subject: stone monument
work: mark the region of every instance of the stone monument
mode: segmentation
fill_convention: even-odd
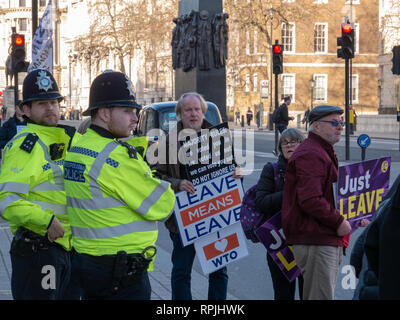
[[[215,103],[219,108],[223,121],[227,121],[226,110],[226,61],[228,57],[228,14],[223,12],[222,0],[180,0],[179,7],[178,17],[174,18],[175,26],[172,31],[171,44],[173,68],[175,69],[175,99],[178,99],[183,93],[193,91],[197,92],[203,95],[206,100]]]

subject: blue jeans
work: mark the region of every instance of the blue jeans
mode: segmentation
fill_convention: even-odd
[[[170,236],[173,242],[172,263],[173,265],[171,277],[172,295],[172,300],[192,300],[191,289],[191,273],[195,255],[195,249],[193,244],[183,247],[182,246],[180,238],[178,234],[172,233],[170,231]],[[227,268],[224,267],[210,274],[209,277],[208,300],[226,300],[228,279]]]
[[[285,124],[277,124],[276,127],[278,129],[279,133],[281,133],[285,130],[287,129],[287,125]]]
[[[20,254],[17,252],[10,253],[12,267],[11,288],[14,300],[58,300],[62,299],[67,285],[69,281],[71,268],[70,254],[57,244],[49,244],[48,249],[39,249],[35,252]],[[15,237],[12,244],[12,247],[15,241]]]
[[[79,273],[79,272],[76,268],[77,263],[74,263],[74,260],[77,254],[75,250],[73,248],[70,253],[71,257],[71,273],[70,280],[68,284],[65,289],[64,295],[63,296],[63,300],[80,300],[82,296],[82,290],[80,286]]]
[[[79,280],[82,296],[82,300],[150,300],[151,294],[151,288],[147,270],[143,275],[135,284],[125,287],[119,286],[117,290],[113,290],[113,267],[94,262],[89,258],[81,254],[75,254],[73,260],[73,268]]]

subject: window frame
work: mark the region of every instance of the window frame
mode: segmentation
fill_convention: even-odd
[[[296,93],[296,73],[282,73],[280,79],[280,88],[281,88],[280,92],[281,102],[285,96],[291,96],[291,102],[293,103],[297,102],[295,101]],[[289,92],[286,90],[285,89],[284,84],[286,84],[286,81],[283,80],[287,77],[293,79],[291,84],[293,86],[289,87],[288,86]]]
[[[328,75],[326,74],[313,74],[313,79],[315,84],[313,90],[313,95],[312,100],[313,98],[313,104],[314,102],[318,103],[322,102],[326,103],[328,99]],[[317,78],[323,78],[324,86],[322,87],[324,96],[322,99],[318,99],[321,97],[317,97],[317,89],[321,89],[318,86],[319,83],[318,82]]]
[[[250,92],[250,74],[246,74],[245,77],[245,92]]]
[[[253,76],[253,92],[258,92],[258,73],[254,73]]]
[[[351,89],[350,98],[351,104],[355,103],[358,104],[359,102],[359,74],[352,74],[351,79]],[[357,86],[354,86],[355,81],[353,80],[356,79],[356,82]],[[355,96],[355,99],[352,98]]]
[[[327,54],[328,52],[328,23],[324,22],[318,22],[314,23],[314,53],[317,54]],[[324,26],[324,37],[320,37],[320,39],[323,39],[324,50],[322,51],[316,51],[316,44],[317,38],[316,40],[317,34],[316,35],[317,30],[317,26]]]
[[[290,22],[286,23],[282,22],[281,27],[281,36],[283,48],[283,53],[290,54],[294,54],[296,51],[296,26],[295,22]],[[291,36],[289,37],[283,34],[284,32],[284,26],[285,28],[288,24],[291,28]],[[285,41],[285,39],[291,39],[291,42],[292,50],[287,50],[287,44]],[[288,31],[286,30],[285,30],[286,32]]]

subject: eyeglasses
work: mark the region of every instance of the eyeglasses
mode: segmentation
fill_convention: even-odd
[[[345,122],[339,122],[335,120],[330,121],[326,120],[320,120],[317,122],[324,122],[329,123],[333,126],[331,127],[337,127],[340,123],[341,127],[345,127]]]
[[[297,144],[300,142],[297,140],[291,140],[293,141],[288,141],[282,142],[281,146],[287,147],[286,146],[292,145],[292,146]]]

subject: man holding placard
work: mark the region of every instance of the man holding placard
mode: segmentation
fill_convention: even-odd
[[[190,179],[186,166],[183,162],[181,149],[183,142],[179,140],[183,130],[188,129],[186,136],[189,136],[190,131],[197,134],[201,129],[210,128],[212,125],[203,118],[207,110],[207,103],[200,94],[193,92],[182,94],[178,102],[175,111],[179,120],[176,127],[167,135],[164,141],[160,141],[160,146],[166,147],[165,153],[168,157],[166,163],[158,163],[153,167],[161,174],[161,178],[170,182],[175,192],[185,191],[191,194],[195,194],[195,187]],[[196,253],[193,243],[183,247],[179,234],[175,218],[171,216],[166,223],[166,227],[170,232],[170,236],[173,242],[172,260],[173,266],[171,278],[172,292],[172,300],[191,300],[191,272],[194,259]],[[226,266],[209,274],[209,281],[208,300],[226,300],[228,278]],[[170,146],[177,145],[176,152],[171,152]]]

